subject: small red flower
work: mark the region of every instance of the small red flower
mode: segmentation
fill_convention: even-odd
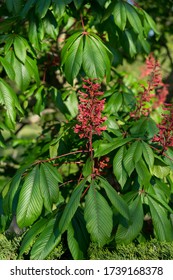
[[[167,150],[168,147],[172,147],[173,145],[173,108],[172,104],[165,104],[165,107],[162,109],[166,112],[163,114],[162,115],[162,120],[160,124],[158,124],[159,131],[158,134],[153,137],[152,141],[155,142],[156,142],[163,147],[163,150]]]
[[[142,115],[144,116],[148,116],[153,109],[155,109],[164,103],[168,94],[168,87],[167,85],[163,83],[162,78],[160,66],[160,64],[154,57],[152,53],[146,59],[145,67],[143,67],[141,76],[142,78],[147,77],[147,86],[141,85],[141,86],[143,90],[138,93],[136,107],[134,111],[130,113],[130,116],[136,119],[139,119]]]
[[[99,135],[103,132],[102,131],[106,130],[106,126],[102,126],[102,124],[106,119],[106,117],[102,117],[101,115],[104,108],[105,99],[99,100],[98,97],[103,95],[103,92],[99,91],[100,87],[100,83],[95,83],[89,79],[85,80],[82,80],[86,83],[81,87],[85,90],[85,92],[81,91],[77,91],[79,92],[79,106],[78,104],[79,113],[77,117],[78,123],[75,127],[74,130],[75,133],[78,133],[80,138],[88,138],[90,137],[90,133]]]

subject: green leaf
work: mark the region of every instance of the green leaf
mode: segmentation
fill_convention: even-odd
[[[23,5],[23,0],[14,0],[16,1],[12,0],[6,0],[5,3],[7,7],[8,11],[12,13],[13,12],[14,14],[18,14],[21,10]]]
[[[40,79],[38,69],[36,60],[32,58],[29,56],[27,56],[26,59],[25,66],[30,76],[36,81],[38,87],[40,84]]]
[[[25,235],[22,241],[20,248],[19,258],[27,251],[28,251],[33,244],[37,236],[38,235],[43,231],[46,226],[48,222],[48,220],[42,218],[34,224]]]
[[[141,158],[136,164],[135,163],[137,173],[139,177],[139,181],[141,185],[143,185],[147,187],[149,185],[151,177],[151,175],[145,163]]]
[[[84,48],[83,55],[83,68],[87,76],[93,78],[98,78],[103,79],[106,74],[106,72],[109,77],[110,66],[108,66],[109,62],[109,59],[105,49],[102,44],[101,40],[97,40],[93,37],[95,36],[86,35],[85,38]],[[104,53],[104,57],[103,55]]]
[[[83,66],[84,70],[88,76],[92,78],[97,77],[103,78],[104,76],[104,71],[105,73],[104,67],[102,63],[102,58],[100,54],[100,53],[92,40],[89,36],[85,36],[85,41],[83,57]]]
[[[173,229],[170,220],[168,219],[167,212],[164,208],[151,197],[148,196],[148,202],[150,209],[153,223],[155,232],[157,237],[160,241],[172,241],[173,239]]]
[[[134,152],[131,148],[132,147],[130,146],[127,152],[124,156],[123,162],[122,164],[129,177],[131,176],[131,174],[135,168],[134,155],[133,151]]]
[[[149,14],[146,14],[148,13],[143,10],[144,15],[148,23],[153,30],[156,34],[160,34],[158,30],[157,29],[156,24]]]
[[[94,157],[97,157],[105,155],[118,148],[124,145],[132,140],[132,138],[125,138],[119,137],[110,143],[100,143],[99,141],[99,145],[94,147]]]
[[[110,51],[102,41],[99,36],[98,36],[94,33],[90,33],[90,39],[91,37],[93,41],[97,47],[101,55],[102,55],[103,63],[105,65],[106,77],[106,81],[109,82],[110,78],[110,71],[111,65],[111,61],[113,58],[112,52]]]
[[[38,114],[39,116],[40,114],[45,108],[45,89],[43,85],[38,88],[37,87],[36,85],[36,90],[35,95],[36,101],[34,107],[34,113]],[[51,156],[49,157],[53,157],[55,156]],[[56,153],[55,157],[57,155]]]
[[[26,17],[27,14],[32,7],[36,2],[38,0],[28,0],[24,5],[24,6],[21,12],[21,16],[22,18]]]
[[[45,208],[50,212],[52,211],[52,209],[53,203],[57,203],[58,202],[59,194],[59,188],[58,186],[59,180],[57,180],[56,175],[57,170],[54,167],[54,175],[50,170],[50,164],[46,163],[40,165],[40,188],[41,194]]]
[[[57,38],[59,29],[58,26],[57,22],[52,12],[49,10],[45,17],[44,16],[43,22],[43,26],[45,33],[47,33],[49,36],[50,37],[54,39],[55,41]],[[43,37],[44,39],[44,34]],[[43,40],[42,38],[41,40]]]
[[[146,164],[149,166],[150,170],[153,166],[154,162],[154,154],[152,150],[148,144],[146,142],[142,141],[142,151]]]
[[[74,79],[78,74],[82,64],[83,43],[83,37],[81,36],[79,36],[71,46],[68,52],[68,56],[66,56],[65,65],[65,66],[64,70],[67,81],[71,84],[72,84]]]
[[[83,176],[86,177],[92,174],[93,166],[93,162],[92,162],[90,157],[89,157],[83,167],[82,172]]]
[[[71,47],[77,39],[79,37],[81,37],[81,32],[76,32],[68,38],[65,44],[62,49],[61,54],[61,61],[62,59],[61,65],[63,66],[65,62],[67,57],[68,57],[69,53],[69,51]]]
[[[67,238],[68,246],[72,255],[74,260],[86,259],[87,255],[87,252],[90,240],[89,235],[86,229],[86,224],[83,216],[83,212],[77,210],[70,224],[69,225],[67,232]]]
[[[63,100],[61,91],[56,89],[57,88],[51,87],[50,90],[50,92],[53,96],[56,107],[60,110],[60,112],[64,114],[67,119],[70,114],[69,110],[68,109]]]
[[[142,198],[138,195],[136,199],[132,201],[130,205],[129,204],[130,216],[130,221],[128,224],[127,222],[123,220],[121,224],[119,224],[116,234],[115,239],[116,242],[119,243],[127,244],[134,240],[140,232],[142,228],[143,224],[143,220],[144,216],[142,204],[141,199]]]
[[[11,35],[8,35],[7,40],[6,38],[5,42],[4,50],[5,56],[11,47],[13,43],[14,39],[14,38],[13,34],[9,34]]]
[[[49,163],[44,163],[43,166],[44,169],[47,174],[49,173],[52,177],[52,180],[55,180],[58,184],[58,182],[60,183],[64,182],[63,181],[61,174],[56,170],[58,169],[51,164]],[[57,188],[56,191],[55,189],[53,193],[52,191],[52,195],[53,195],[56,201],[57,197]]]
[[[167,201],[164,201],[163,197],[162,199],[157,196],[159,195],[150,192],[150,189],[154,187],[150,187],[147,192],[149,197],[150,197],[155,200],[155,202],[162,206],[163,207],[168,211],[173,214],[173,211],[170,206],[169,206]]]
[[[115,208],[122,216],[128,220],[130,219],[129,211],[128,207],[126,203],[123,199],[109,183],[104,178],[100,177],[99,178],[101,185],[101,187],[103,187],[108,197],[112,204]]]
[[[14,25],[18,24],[18,18],[19,17],[16,16],[12,17],[8,18],[8,16],[6,19],[2,19],[4,20],[0,22],[0,31],[4,33],[5,32],[9,31],[9,30],[11,31],[13,25],[16,24]]]
[[[131,55],[129,56],[133,57],[135,56],[137,52],[136,45],[136,38],[134,37],[132,32],[127,30],[125,30],[123,34],[123,42],[124,40],[123,46],[127,52]]]
[[[97,2],[101,5],[99,6],[103,7],[106,1],[107,0],[97,0]]]
[[[129,176],[130,176],[133,171],[135,167],[135,164],[141,159],[142,153],[142,145],[140,141],[135,141],[129,148],[124,158],[123,164],[124,164],[125,169],[127,172]]]
[[[76,211],[79,206],[80,202],[81,195],[87,180],[85,177],[78,185],[77,185],[72,194],[65,208],[59,223],[59,230],[61,233],[62,234],[68,227],[68,226]]]
[[[1,57],[0,56],[0,61],[6,72],[8,76],[11,80],[14,80],[15,76],[15,74],[14,70],[11,66],[11,65],[5,58]]]
[[[117,136],[121,136],[121,132],[119,131],[119,127],[116,121],[114,116],[109,116],[105,122],[106,128],[107,126],[107,131],[110,132],[114,133],[113,134]]]
[[[42,260],[46,258],[49,254],[58,244],[61,240],[61,235],[59,231],[58,230],[57,219],[58,221],[57,217],[53,217],[48,223],[34,244],[32,248],[31,253],[30,259],[33,260]]]
[[[54,11],[58,18],[59,16],[59,18],[64,14],[66,5],[66,1],[60,0],[52,0],[53,11]]]
[[[152,166],[151,171],[152,175],[156,176],[158,178],[162,179],[166,177],[170,172],[170,167],[160,159],[155,157],[155,159],[153,167]]]
[[[36,3],[35,11],[36,13],[39,17],[39,18],[43,18],[46,14],[50,6],[51,2],[51,0],[37,0]]]
[[[14,42],[14,49],[16,57],[24,64],[25,64],[26,56],[27,45],[27,41],[23,38],[21,36],[17,35],[16,37],[15,35]]]
[[[155,134],[157,134],[159,129],[158,128],[154,120],[150,118],[148,118],[146,119],[147,125],[147,130],[148,138],[151,139],[152,139]]]
[[[5,140],[0,130],[0,146],[1,148],[5,148]]]
[[[38,29],[38,21],[37,23],[36,19],[33,14],[30,14],[29,23],[29,27],[28,34],[29,40],[34,48],[37,50],[40,50],[40,44]]]
[[[18,201],[16,217],[17,217],[17,222],[20,228],[22,228],[31,225],[40,215],[42,211],[43,205],[43,200],[40,191],[40,182],[39,165],[35,166],[31,172],[27,175],[19,195],[19,201]]]
[[[125,29],[127,16],[126,14],[126,10],[123,2],[121,1],[119,1],[115,6],[113,11],[114,21],[117,26],[123,31]]]
[[[124,186],[127,180],[127,173],[124,167],[124,166],[123,162],[126,150],[125,146],[124,146],[120,148],[116,154],[113,160],[113,172],[116,177],[117,180],[121,186],[121,187],[125,187]]]
[[[16,198],[17,195],[18,197],[18,193],[20,189],[19,186],[20,188],[21,178],[22,174],[18,173],[16,173],[16,174],[13,178],[10,186],[9,197],[9,209],[11,213],[15,213],[17,204],[17,202],[15,198]]]
[[[86,225],[87,229],[91,236],[91,240],[94,242],[97,242],[99,246],[102,246],[108,242],[110,238],[112,230],[113,225],[113,221],[112,216],[113,214],[111,209],[108,203],[104,197],[98,192],[97,188],[97,184],[93,181],[92,181],[88,192],[86,196],[85,202],[84,217],[86,221]]]
[[[14,129],[15,122],[16,118],[16,108],[17,108],[19,112],[23,113],[23,111],[20,105],[16,96],[16,94],[13,90],[4,80],[0,78],[0,104],[4,105],[4,106],[6,110],[7,123],[8,128],[13,129]]]
[[[73,0],[75,6],[77,10],[79,10],[83,4],[84,0]]]
[[[142,33],[143,31],[142,23],[141,22],[140,18],[137,13],[134,7],[128,3],[126,2],[124,2],[125,9],[126,11],[127,17],[132,27],[136,33]]]
[[[112,94],[108,101],[105,105],[105,107],[104,111],[108,113],[109,114],[116,114],[119,110],[121,108],[123,99],[122,97],[122,93],[116,92]]]
[[[11,50],[10,49],[8,53],[7,53],[5,58],[6,58],[11,65],[14,70],[15,68],[15,78],[14,80],[19,88],[20,89],[23,91],[28,87],[31,80],[31,78],[30,74],[25,65],[18,60],[15,55],[13,51]]]
[[[76,116],[78,113],[78,102],[77,95],[75,91],[71,91],[73,92],[70,92],[68,97],[64,103],[66,106],[71,115],[71,118],[77,117]]]
[[[135,141],[131,146],[132,150],[133,148],[134,154],[133,158],[135,163],[136,163],[141,159],[142,155],[142,146],[141,141]]]

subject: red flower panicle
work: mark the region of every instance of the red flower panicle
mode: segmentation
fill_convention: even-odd
[[[147,77],[147,86],[142,85],[143,90],[139,93],[138,92],[136,109],[132,112],[131,112],[130,116],[136,119],[140,118],[143,114],[143,116],[148,116],[153,109],[155,109],[164,103],[168,94],[168,87],[167,85],[163,83],[162,78],[160,66],[160,64],[154,57],[152,53],[151,53],[146,60],[146,63],[141,75],[142,78]]]
[[[102,117],[101,114],[103,110],[105,101],[105,99],[99,100],[98,97],[103,95],[103,92],[99,91],[100,87],[100,83],[95,83],[89,79],[85,80],[83,80],[85,83],[82,88],[86,91],[85,92],[81,91],[79,91],[79,106],[78,104],[79,113],[77,117],[78,123],[75,127],[74,130],[75,133],[78,133],[80,138],[90,138],[90,133],[99,135],[103,132],[102,131],[106,130],[106,126],[102,126],[102,124],[106,119],[106,117]]]
[[[152,141],[155,142],[156,142],[163,147],[163,152],[165,149],[166,151],[168,147],[172,147],[173,145],[173,108],[172,104],[165,104],[165,107],[162,109],[166,111],[164,112],[166,113],[162,114],[162,119],[161,123],[157,125],[159,129],[159,130],[158,134],[153,137]]]

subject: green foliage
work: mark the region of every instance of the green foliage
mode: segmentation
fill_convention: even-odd
[[[15,237],[13,240],[9,240],[2,234],[0,234],[0,260],[16,260],[18,257],[18,252],[20,241],[21,238],[19,238]]]
[[[155,239],[151,239],[153,240],[135,245],[134,243],[131,243],[127,245],[117,245],[116,249],[106,248],[100,248],[95,245],[96,244],[91,244],[90,248],[89,249],[89,259],[94,260],[147,260],[172,260],[173,256],[172,242],[159,242]]]
[[[166,86],[161,79],[159,65],[151,55],[147,62],[147,73],[144,78],[136,78],[119,70],[119,64],[134,62],[139,56],[143,59],[152,47],[150,32],[154,31],[155,41],[160,40],[156,24],[148,12],[137,5],[123,0],[110,1],[106,0],[89,1],[85,0],[47,1],[25,0],[8,0],[0,2],[0,104],[1,108],[0,123],[0,172],[2,176],[0,191],[0,232],[6,232],[14,216],[17,220],[16,227],[25,234],[21,237],[19,252],[14,248],[9,255],[2,247],[2,258],[23,258],[26,254],[29,259],[41,259],[60,258],[64,252],[63,241],[72,259],[85,259],[89,257],[88,250],[92,243],[100,248],[98,252],[103,256],[102,247],[112,246],[118,251],[110,253],[106,250],[107,258],[124,259],[141,258],[140,249],[146,259],[151,256],[149,252],[154,252],[154,245],[146,242],[153,237],[162,242],[173,242],[173,202],[172,198],[173,188],[173,141],[172,130],[173,124],[171,107],[166,109],[165,125],[159,124],[164,108]],[[159,259],[172,256],[172,251],[162,256],[161,250],[165,251],[164,243],[159,243],[159,253],[154,253],[154,258]],[[0,245],[10,247],[14,242],[3,239]],[[145,242],[149,249],[147,254],[141,241]],[[138,246],[131,245],[134,240]]]

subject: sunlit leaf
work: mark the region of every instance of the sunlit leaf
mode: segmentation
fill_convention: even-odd
[[[43,201],[40,190],[40,180],[39,167],[38,165],[33,168],[33,169],[26,177],[24,183],[20,192],[19,199],[17,207],[17,212],[16,214],[18,226],[22,228],[30,225],[40,216],[43,206]]]
[[[115,24],[123,31],[125,29],[127,16],[126,14],[126,10],[123,2],[121,1],[119,1],[115,6],[113,12]]]

